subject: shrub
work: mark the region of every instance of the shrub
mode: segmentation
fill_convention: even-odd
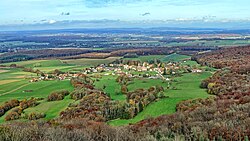
[[[6,115],[5,120],[5,121],[16,120],[20,118],[21,117],[22,109],[16,109],[12,111]]]
[[[121,88],[121,92],[122,94],[126,94],[128,91],[128,89],[126,85],[122,85]]]
[[[34,98],[29,99],[31,100],[24,100],[19,103],[21,104],[19,104],[22,109],[27,109],[29,107],[36,107],[34,106],[38,105],[38,103],[36,99]]]
[[[23,111],[23,109],[21,108],[15,108],[11,111],[14,112],[15,112],[21,115]]]
[[[27,118],[30,120],[36,120],[41,118],[45,118],[46,115],[43,113],[37,113],[33,112],[27,115],[29,116]]]
[[[155,95],[151,94],[150,94],[148,99],[151,103],[152,102],[156,99]]]
[[[1,106],[0,107],[0,116],[2,116],[9,110],[19,105],[19,101],[17,100],[11,100],[7,102],[6,102]]]
[[[69,91],[67,90],[59,90],[61,91],[56,91],[51,93],[48,97],[48,101],[56,101],[63,100],[65,96],[69,95]]]
[[[87,95],[86,90],[84,88],[80,89],[78,89],[80,88],[76,89],[70,93],[71,98],[75,100],[77,100],[81,99],[85,96]]]

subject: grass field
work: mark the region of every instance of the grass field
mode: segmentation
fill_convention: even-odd
[[[74,89],[73,88],[70,83],[69,80],[61,81],[41,81],[34,83],[30,83],[29,80],[31,79],[24,79],[29,77],[36,76],[36,74],[22,71],[22,69],[12,68],[1,68],[0,79],[0,105],[7,101],[11,100],[12,99],[20,99],[18,100],[28,99],[32,97],[41,98],[45,98],[53,91],[55,91],[61,89],[66,89],[71,91]],[[35,111],[39,111],[46,114],[46,119],[50,119],[55,117],[59,115],[59,112],[66,108],[69,105],[66,103],[69,103],[74,100],[69,99],[69,97],[66,97],[65,100],[58,102],[52,102],[50,103],[45,101],[41,101],[41,105],[40,103],[37,107],[30,108],[25,110],[26,111],[23,112],[28,113],[33,110]],[[17,62],[17,64],[22,65],[26,67],[32,67],[32,68],[39,63],[39,69],[43,68],[41,69],[51,68],[51,70],[46,70],[51,72],[52,68],[55,69],[66,67],[58,60],[51,60],[51,62],[48,61],[50,60],[33,60],[35,61]],[[3,115],[5,116],[0,117],[0,123],[4,122],[4,119],[7,114]],[[26,90],[32,90],[32,92],[23,92]]]
[[[190,59],[191,57],[190,56],[177,54],[173,53],[175,54],[172,54],[168,55],[161,59],[161,61],[166,62],[170,61],[175,62],[183,61],[185,59]]]
[[[192,73],[184,74],[183,76],[175,78],[176,82],[175,82],[170,86],[174,86],[178,89],[176,90],[171,89],[165,91],[165,95],[170,97],[168,98],[161,99],[158,101],[153,103],[148,106],[140,113],[135,117],[134,118],[129,120],[125,120],[119,119],[108,122],[110,125],[114,125],[116,126],[121,125],[125,125],[130,123],[134,123],[149,117],[155,117],[166,114],[171,114],[175,112],[175,110],[176,104],[184,100],[198,98],[205,98],[211,96],[207,94],[206,90],[202,89],[199,88],[200,82],[211,75],[211,73],[205,72],[200,74],[198,73]],[[142,85],[146,85],[148,84],[144,84]],[[150,86],[149,83],[148,86]]]
[[[70,99],[70,96],[66,96],[64,99],[64,100],[59,101],[55,101],[49,102],[45,100],[41,101],[40,104],[35,107],[33,107],[29,108],[23,111],[27,114],[28,114],[32,112],[43,113],[47,114],[46,115],[45,119],[47,120],[50,119],[57,117],[60,113],[62,111],[67,108],[70,103],[74,102],[74,100]]]
[[[6,101],[13,99],[17,99],[21,100],[23,99],[27,99],[31,97],[44,98],[48,96],[50,92],[61,89],[73,90],[73,88],[70,83],[70,82],[66,80],[64,81],[43,81],[32,83],[27,82],[29,81],[22,81],[9,83],[4,85],[0,85],[0,89],[4,91],[1,91],[0,100],[0,104],[1,104]],[[26,90],[32,90],[32,92],[22,92]],[[11,93],[8,93],[9,92]]]
[[[154,79],[140,78],[136,78],[132,83],[128,85],[128,89],[129,91],[133,91],[139,88],[142,88],[147,89],[151,87],[151,86],[155,86],[159,85],[160,86],[167,87],[168,84],[167,83],[163,83],[163,81],[159,79]]]
[[[10,80],[0,80],[0,85],[6,84],[19,81],[19,80],[12,79]]]
[[[18,100],[28,99],[32,97],[41,98],[46,98],[53,91],[62,89],[66,89],[72,91],[73,88],[68,80],[62,81],[56,81],[58,80],[50,81],[41,81],[34,83],[30,83],[29,81],[32,76],[36,76],[36,74],[22,71],[22,69],[14,68],[0,68],[0,105],[7,101],[13,99],[20,99]],[[97,59],[93,60],[94,59],[65,60],[61,61],[62,60],[34,60],[18,62],[8,63],[3,64],[6,65],[15,64],[29,68],[38,69],[45,72],[50,72],[56,69],[63,71],[80,71],[86,66],[90,66],[97,65],[101,63],[108,63],[113,61],[118,58],[108,58],[104,60]],[[70,102],[75,102],[67,96],[64,100],[60,101],[51,102],[47,102],[46,100],[42,101],[38,106],[31,108],[26,109],[24,112],[27,113],[33,112],[46,113],[46,118],[44,119],[49,119],[57,117],[61,111],[67,107]],[[111,93],[114,97],[114,99],[123,99],[126,97],[123,95],[115,95],[115,93]],[[118,86],[117,85],[106,88],[108,92],[112,92],[113,88]],[[3,122],[5,116],[0,117],[0,122]],[[104,78],[102,82],[104,83],[109,80]],[[23,92],[26,90],[32,90],[32,92]],[[24,79],[28,77],[30,79]],[[98,85],[101,87],[101,83]]]
[[[123,60],[137,60],[142,62],[146,62],[153,59],[161,59],[165,57],[165,55],[148,55],[144,56],[140,56],[137,58],[123,58]]]
[[[61,101],[49,102],[46,101],[47,96],[53,91],[59,90],[60,89],[64,89],[72,91],[73,89],[69,81],[43,81],[34,83],[30,83],[26,81],[21,81],[17,83],[12,83],[5,85],[0,85],[0,89],[2,89],[3,88],[6,93],[6,94],[0,91],[1,95],[0,96],[0,105],[4,103],[6,101],[13,99],[23,100],[24,99],[28,99],[32,97],[41,98],[45,98],[45,100],[41,101],[39,105],[35,107],[29,108],[24,111],[25,115],[31,112],[36,112],[43,113],[47,114],[45,119],[51,119],[57,117],[61,111],[65,109],[68,105],[70,103],[74,101],[68,97],[70,96],[65,97],[65,99]],[[5,116],[0,117],[0,123],[4,123],[4,119],[7,114],[3,115]],[[33,92],[24,92],[24,90],[33,90]]]
[[[102,77],[99,81],[95,81],[95,86],[100,89],[103,89],[106,93],[110,94],[110,97],[114,100],[124,100],[126,99],[125,94],[124,96],[121,92],[121,87],[116,81],[117,76],[102,76]],[[103,87],[105,84],[106,88],[104,90]]]
[[[8,70],[0,69],[0,73],[4,73],[10,71]]]
[[[106,63],[115,60],[114,58],[110,58],[105,60],[93,59],[95,60],[89,59],[69,60],[35,60],[25,61],[10,63],[6,63],[3,65],[8,65],[15,64],[26,67],[27,68],[32,68],[35,70],[37,69],[44,72],[48,73],[53,71],[56,69],[57,69],[64,72],[78,70],[78,71],[89,66],[92,66],[97,65],[102,63]],[[93,60],[93,64],[92,65],[90,64]],[[18,73],[24,73],[19,71]]]
[[[58,69],[62,71],[68,71],[75,68],[76,66],[73,64],[69,64],[62,62],[64,61],[58,60],[31,60],[29,61],[24,61],[12,63],[6,63],[3,65],[8,65],[15,64],[26,67],[27,68],[39,69],[41,71],[46,72],[50,72],[56,70],[54,69]]]
[[[57,66],[61,66],[64,64],[59,60],[30,60],[28,61],[23,61],[17,62],[5,63],[4,65],[16,64],[21,66],[28,67],[33,67],[37,66],[44,67]]]
[[[87,58],[81,59],[67,60],[63,60],[63,62],[67,62],[65,63],[75,65],[86,66],[97,66],[95,65],[110,63],[116,60],[117,59],[121,58],[119,57],[108,57],[110,58],[102,59],[85,59]]]

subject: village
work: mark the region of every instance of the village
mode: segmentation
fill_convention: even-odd
[[[107,76],[111,76],[109,75],[116,76],[125,75],[131,78],[139,78],[141,77],[151,79],[161,79],[164,81],[170,81],[172,75],[173,76],[177,76],[183,73],[200,73],[204,71],[201,68],[195,67],[188,65],[183,65],[182,62],[154,63],[136,61],[132,61],[130,60],[125,62],[118,62],[120,63],[115,62],[108,64],[101,64],[95,67],[90,67],[86,68],[79,72],[63,72],[59,70],[55,70],[52,72],[48,73],[40,72],[38,69],[36,72],[38,71],[40,75],[36,75],[39,77],[33,77],[29,82],[47,81],[52,80],[70,80],[71,78],[75,78],[83,74],[85,75],[89,75],[95,77],[97,76],[95,75]]]

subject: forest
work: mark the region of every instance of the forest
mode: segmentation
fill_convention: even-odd
[[[87,48],[84,49],[78,48],[54,49],[46,49],[26,50],[22,50],[14,52],[10,52],[2,54],[2,56],[0,53],[0,63],[23,61],[35,59],[48,59],[52,58],[69,59],[89,58],[94,59],[104,59],[110,57],[121,57],[125,56],[125,57],[129,54],[134,54],[142,56],[153,55],[167,55],[176,52],[181,53],[179,54],[191,55],[195,54],[201,51],[214,50],[218,49],[216,48],[211,48],[207,47],[203,48],[199,48],[198,46],[196,47],[160,47],[156,48],[150,47],[144,47],[140,48],[136,47],[131,47],[130,49],[124,48],[109,49],[109,48],[98,50]]]

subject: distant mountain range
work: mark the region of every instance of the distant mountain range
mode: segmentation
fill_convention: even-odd
[[[159,31],[186,31],[190,30],[194,31],[199,31],[203,30],[208,31],[221,31],[223,28],[223,31],[234,30],[241,30],[250,29],[250,21],[213,21],[209,22],[199,21],[143,21],[129,22],[117,20],[107,20],[103,20],[81,21],[82,20],[68,21],[55,21],[51,22],[51,21],[47,22],[32,24],[4,25],[0,25],[0,31],[12,31],[35,30],[40,30],[63,29],[106,29],[104,28],[111,29],[126,29],[134,30],[143,29],[142,31],[144,31],[144,29],[148,29]]]
[[[233,29],[213,28],[188,28],[168,27],[156,27],[154,28],[81,28],[61,29],[32,29],[34,30],[29,29],[17,30],[1,31],[0,34],[8,33],[12,33],[16,34],[20,33],[21,34],[33,34],[37,32],[39,34],[48,34],[67,33],[81,33],[98,34],[106,33],[110,34],[115,33],[123,34],[121,33],[128,34],[141,34],[166,35],[181,35],[208,34],[250,34],[250,29]]]

